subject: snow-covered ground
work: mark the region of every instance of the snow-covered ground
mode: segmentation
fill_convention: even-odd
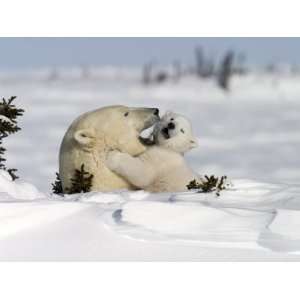
[[[172,81],[159,85],[143,86],[140,81],[140,70],[105,68],[96,68],[83,78],[77,69],[60,71],[59,77],[47,70],[24,73],[0,73],[1,96],[18,95],[17,103],[26,111],[20,121],[21,131],[7,139],[7,167],[17,167],[21,180],[12,183],[5,172],[0,173],[0,260],[265,260],[300,260],[300,156],[299,118],[300,112],[300,77],[293,75],[268,75],[257,73],[244,77],[234,77],[231,93],[224,93],[211,81],[201,81],[192,77],[187,77],[178,82]],[[64,133],[74,118],[85,111],[112,104],[159,107],[162,113],[167,110],[179,111],[191,119],[200,147],[188,154],[186,158],[196,171],[202,174],[226,175],[232,179],[234,186],[217,197],[212,194],[199,194],[191,192],[179,194],[150,194],[143,191],[110,193],[93,193],[63,197],[50,195],[51,186],[58,168],[58,149]]]

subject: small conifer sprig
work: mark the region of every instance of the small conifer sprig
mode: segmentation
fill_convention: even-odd
[[[11,134],[15,133],[21,129],[21,128],[17,126],[17,118],[23,115],[24,111],[25,110],[17,108],[13,103],[17,96],[12,96],[7,100],[4,98],[2,98],[2,102],[0,102],[0,169],[5,170],[9,173],[13,181],[19,177],[14,173],[18,170],[13,168],[11,169],[6,169],[4,162],[7,160],[3,156],[6,150],[2,145],[2,140]]]
[[[90,192],[94,175],[87,172],[84,168],[84,164],[82,164],[80,170],[77,169],[75,170],[73,178],[71,178],[71,187],[66,189],[65,192],[69,194],[84,193]],[[61,180],[58,173],[56,173],[56,179],[54,183],[52,183],[52,189],[53,193],[58,194],[63,194],[63,189]]]
[[[82,164],[80,170],[76,169],[75,172],[74,176],[71,180],[71,187],[66,191],[70,194],[81,193],[85,193],[90,192],[90,190],[92,186],[92,182],[94,175],[84,170],[84,164]]]
[[[11,177],[13,181],[19,178],[15,173],[16,171],[17,173],[17,169],[13,168],[11,169],[7,169],[7,171]]]
[[[196,189],[198,192],[203,193],[207,193],[215,191],[217,196],[220,196],[220,191],[224,190],[230,186],[230,183],[227,182],[227,176],[221,176],[220,178],[216,177],[213,175],[209,176],[205,175],[203,180],[201,181],[203,182],[197,182],[196,178],[190,182],[187,186],[188,190]]]
[[[16,96],[12,96],[7,100],[4,98],[2,98],[2,102],[0,102],[0,137],[5,137],[20,130],[21,128],[17,126],[17,119],[18,117],[23,115],[24,111],[23,109],[19,109],[13,104],[12,103],[16,98]]]
[[[52,183],[52,192],[55,194],[61,195],[63,194],[63,190],[62,183],[60,178],[59,173],[56,172],[56,179],[54,183]]]

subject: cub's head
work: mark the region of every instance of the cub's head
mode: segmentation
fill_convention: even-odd
[[[198,145],[196,138],[193,136],[192,129],[190,122],[184,117],[178,114],[171,112],[167,112],[155,126],[154,128],[153,135],[155,144],[179,153],[184,153],[188,151],[193,148],[197,147]]]

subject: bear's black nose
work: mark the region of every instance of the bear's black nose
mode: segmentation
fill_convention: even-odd
[[[159,109],[155,108],[154,111],[154,115],[158,116],[159,114]]]
[[[168,128],[169,129],[175,129],[175,124],[171,122],[170,123],[169,122],[167,126]]]

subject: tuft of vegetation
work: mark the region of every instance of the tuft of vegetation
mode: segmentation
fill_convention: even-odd
[[[52,191],[54,194],[63,195],[63,190],[62,183],[60,178],[59,173],[56,172],[56,179],[54,183],[52,183]]]
[[[71,188],[67,189],[67,192],[70,194],[81,193],[85,193],[90,192],[90,190],[92,186],[92,182],[94,175],[84,170],[84,164],[82,164],[80,170],[76,169],[74,175],[74,176],[71,180]]]
[[[85,193],[90,192],[94,175],[87,172],[84,168],[84,164],[82,164],[80,170],[77,169],[75,170],[73,178],[71,178],[71,187],[66,189],[66,193],[71,194],[81,193]],[[56,179],[54,183],[52,183],[52,192],[59,195],[63,195],[63,190],[62,183],[60,177],[58,173],[56,173]]]
[[[7,160],[3,156],[7,150],[2,145],[3,139],[11,135],[22,129],[17,125],[17,118],[23,115],[24,110],[16,107],[13,103],[17,96],[12,96],[7,100],[4,98],[2,98],[2,102],[0,102],[0,169],[5,170],[9,173],[13,181],[19,177],[15,174],[18,169],[13,168],[7,169],[4,163]]]
[[[198,190],[199,193],[206,193],[213,192],[215,191],[217,196],[220,196],[220,191],[224,190],[230,186],[230,185],[227,181],[227,176],[216,177],[213,175],[209,176],[205,175],[203,180],[201,181],[203,182],[197,182],[196,178],[190,182],[187,186],[188,190],[194,190],[192,189]]]

